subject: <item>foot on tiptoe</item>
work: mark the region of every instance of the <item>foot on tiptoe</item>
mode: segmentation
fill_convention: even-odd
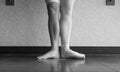
[[[85,54],[79,53],[70,49],[65,49],[65,47],[62,51],[61,49],[61,57],[64,58],[77,59],[84,59],[85,58]]]
[[[36,57],[40,60],[47,59],[55,59],[59,58],[59,52],[55,50],[52,50],[50,51],[45,54],[41,56]]]

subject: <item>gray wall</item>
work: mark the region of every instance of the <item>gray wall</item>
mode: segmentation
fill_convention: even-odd
[[[16,1],[15,6],[5,6],[5,0],[0,0],[0,46],[50,46],[50,42],[49,37],[47,23],[48,18],[47,17],[47,13],[46,6],[44,0],[14,0]],[[73,16],[73,25],[71,37],[71,46],[120,46],[120,4],[120,0],[116,0],[116,6],[106,6],[105,4],[105,0],[76,0]]]

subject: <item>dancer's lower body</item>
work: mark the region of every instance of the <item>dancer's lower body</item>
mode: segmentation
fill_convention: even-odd
[[[75,0],[60,0],[62,1],[56,0],[46,0],[47,7],[48,11],[48,18],[49,16],[48,25],[49,31],[51,43],[51,50],[45,54],[41,56],[38,57],[38,59],[42,59],[55,58],[60,58],[60,55],[61,54],[62,59],[63,58],[85,58],[85,55],[77,52],[70,49],[69,43],[70,41],[70,37],[72,25],[72,16],[73,8]],[[58,44],[59,40],[59,35],[61,38],[61,53],[60,53],[59,52],[59,42]],[[61,16],[59,18],[59,12]]]

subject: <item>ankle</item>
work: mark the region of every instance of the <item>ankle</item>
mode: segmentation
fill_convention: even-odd
[[[52,47],[51,45],[51,50],[56,51],[60,50],[59,49],[58,45],[53,45]]]
[[[70,43],[68,42],[61,42],[61,47],[69,48]]]
[[[61,46],[61,51],[66,51],[70,50],[70,47],[68,46]]]
[[[51,49],[52,52],[59,52],[59,50],[57,49]]]
[[[59,49],[52,48],[51,51],[54,52],[59,52]]]

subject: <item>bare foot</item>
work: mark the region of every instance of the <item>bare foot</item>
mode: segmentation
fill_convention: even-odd
[[[54,59],[59,58],[59,52],[55,50],[52,50],[50,51],[45,54],[41,56],[36,57],[40,60],[43,59],[49,59],[53,58]]]
[[[61,49],[61,57],[64,58],[79,59],[84,59],[85,58],[85,54],[79,53],[70,49],[65,50],[64,48],[62,51]]]

